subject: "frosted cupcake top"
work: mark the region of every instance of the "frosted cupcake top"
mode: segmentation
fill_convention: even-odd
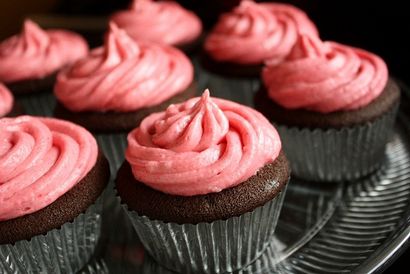
[[[222,15],[214,28],[207,38],[204,46],[205,50],[210,57],[216,61],[243,64],[261,64],[266,60],[277,63],[281,61],[290,51],[297,39],[298,33],[307,33],[311,35],[318,36],[317,29],[304,12],[295,7],[286,4],[270,3],[257,3],[247,0],[243,0],[240,5],[228,13]]]
[[[190,43],[197,39],[202,32],[202,24],[199,18],[192,12],[185,9],[177,3],[173,1],[166,1],[138,0],[134,0],[129,10],[117,12],[111,18],[119,27],[125,29],[130,36],[136,40],[146,40],[158,43],[173,45],[181,45]]]
[[[205,91],[202,97],[191,99],[183,103],[175,105],[170,105],[166,111],[153,114],[144,119],[139,126],[128,135],[128,147],[126,151],[126,159],[130,163],[134,177],[138,180],[152,188],[173,195],[191,196],[218,192],[237,185],[245,181],[266,164],[273,162],[278,156],[281,149],[281,142],[275,129],[263,115],[251,108],[226,100],[214,98],[210,98],[209,91]]]
[[[21,116],[17,118],[0,118],[0,221],[12,219],[41,210],[51,204],[81,181],[96,163],[98,152],[97,144],[93,136],[83,128],[72,123],[50,118],[40,118],[28,116]]]
[[[301,35],[286,60],[279,65],[269,64],[263,69],[262,78],[270,98],[278,104],[289,109],[305,109],[322,113],[353,110],[367,105],[380,95],[386,86],[388,79],[388,71],[385,62],[379,57],[369,52],[333,42],[322,42],[316,37]]]
[[[14,100],[12,95],[8,89],[2,84],[0,82],[0,117],[2,117],[9,113],[12,109]]]
[[[122,30],[118,28],[115,24],[111,23],[110,28],[103,47],[92,50],[89,56],[79,61],[72,66],[58,74],[55,89],[55,94],[59,101],[68,109],[75,112],[88,111],[94,111],[101,112],[108,111],[127,112],[160,104],[173,96],[186,90],[193,80],[194,74],[193,66],[188,58],[179,50],[170,46],[134,41]]]
[[[30,20],[26,20],[21,33],[11,37],[0,43],[0,81],[7,83],[15,82],[20,80],[39,79],[43,78],[55,72],[65,66],[88,54],[88,46],[85,40],[77,34],[63,30],[43,30],[36,24]]]

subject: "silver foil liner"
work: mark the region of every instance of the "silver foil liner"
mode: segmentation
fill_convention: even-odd
[[[211,223],[187,224],[165,223],[158,220],[151,220],[145,216],[139,216],[136,212],[127,210],[127,206],[124,206],[139,237],[147,252],[160,264],[167,268],[180,273],[222,273],[231,272],[242,268],[250,264],[258,258],[272,242],[286,190],[286,185],[277,196],[266,204],[240,216],[222,220],[215,221]]]
[[[280,134],[285,153],[290,163],[292,175],[311,181],[329,182],[336,181],[348,181],[360,178],[371,173],[381,166],[384,160],[385,148],[393,128],[398,106],[396,106],[375,121],[349,128],[335,129],[315,129],[288,127],[280,125],[277,127]]]
[[[25,112],[31,115],[40,116],[53,116],[53,112],[55,104],[56,104],[56,100],[52,92],[45,92],[43,93],[38,93],[26,95],[18,97],[18,101],[22,104]]]
[[[47,273],[75,273],[81,269],[90,260],[100,237],[102,208],[103,210],[102,198],[99,198],[96,203],[90,206],[85,213],[82,213],[71,222],[66,223],[60,228],[49,231],[47,234],[35,236],[28,240],[22,240],[12,244],[0,245],[0,273],[5,274],[30,273],[28,274]]]
[[[114,193],[114,180],[118,170],[124,161],[124,157],[127,144],[127,133],[113,133],[109,134],[95,134],[98,143],[100,147],[109,161],[110,166],[111,178],[108,188],[112,190],[105,193],[104,201],[105,211],[111,212],[108,215],[113,217],[122,211],[120,205],[119,200]]]
[[[128,133],[108,133],[106,134],[96,134],[95,136],[99,145],[110,162],[110,169],[112,177],[114,178],[119,168],[122,164],[124,160],[125,151],[127,146],[127,137]]]

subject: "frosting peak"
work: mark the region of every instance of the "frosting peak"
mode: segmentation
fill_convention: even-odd
[[[88,53],[88,46],[85,40],[80,36],[71,32],[60,30],[43,30],[36,24],[30,20],[25,20],[21,34],[13,36],[0,43],[0,81],[7,83],[30,79],[37,79],[45,77],[53,73],[66,65],[74,62]]]
[[[130,6],[131,9],[137,11],[141,11],[158,8],[158,6],[154,5],[153,4],[154,1],[152,0],[133,0]]]
[[[14,100],[12,95],[9,91],[4,85],[0,83],[0,117],[2,117],[8,114],[12,109]]]
[[[109,31],[106,37],[104,46],[93,50],[89,56],[76,63],[71,67],[59,73],[54,91],[60,102],[68,109],[75,112],[88,111],[95,111],[100,112],[109,111],[128,112],[160,104],[173,96],[186,90],[193,80],[193,67],[189,59],[180,50],[164,45],[159,45],[146,42],[138,42],[131,39],[124,30],[118,28],[115,24],[111,22]]]
[[[40,49],[46,49],[50,41],[50,39],[46,32],[42,30],[39,26],[32,21],[27,19],[24,23],[23,26],[22,35],[22,39],[16,41],[23,44],[22,47],[24,48],[28,48],[27,53],[36,53],[36,50],[30,52],[31,46],[35,46]]]
[[[152,137],[153,144],[159,147],[178,152],[183,152],[192,151],[199,152],[213,145],[218,144],[228,131],[229,127],[229,123],[227,118],[219,107],[210,99],[209,90],[206,90],[199,101],[198,100],[192,108],[187,109],[183,112],[179,112],[177,106],[172,106],[167,109],[165,115],[162,120],[157,120],[154,125],[155,129],[155,133]]]
[[[209,91],[205,91],[202,97],[190,99],[184,103],[170,106],[166,111],[152,114],[143,120],[140,125],[128,135],[128,147],[126,153],[126,159],[130,163],[135,178],[145,184],[160,191],[174,195],[191,196],[218,192],[242,183],[257,172],[260,168],[276,159],[281,149],[281,144],[278,134],[271,124],[258,112],[248,107],[230,101],[209,97]]]
[[[81,181],[96,163],[98,152],[97,143],[91,134],[83,128],[71,123],[51,118],[39,118],[27,116],[22,116],[15,118],[0,118],[0,221],[12,219],[41,210],[52,203]]]
[[[126,33],[124,30],[118,28],[116,24],[111,21],[109,25],[109,29],[104,48],[105,46],[106,57],[113,57],[118,56],[118,59],[122,60],[136,56],[140,54],[140,50],[138,44],[133,41]]]
[[[279,64],[267,64],[262,73],[263,81],[268,91],[269,96],[277,103],[286,108],[293,109],[301,108],[324,113],[353,110],[365,106],[380,95],[386,85],[388,78],[387,66],[381,58],[369,52],[332,42],[322,42],[318,38],[302,35],[285,61]]]
[[[274,3],[256,3],[253,1],[245,0],[230,12],[222,15],[214,28],[207,38],[204,46],[207,53],[214,59],[219,61],[243,64],[260,64],[268,60],[272,63],[278,63],[289,53],[296,40],[299,33],[306,33],[314,36],[318,35],[316,28],[304,12],[290,5]]]
[[[327,52],[329,52],[328,48],[318,37],[301,34],[296,41],[294,46],[289,54],[286,58],[286,60],[294,60],[306,58],[320,58],[326,55]]]
[[[159,43],[173,45],[180,45],[187,44],[198,38],[202,31],[202,25],[200,19],[192,12],[185,9],[177,3],[172,1],[133,0],[129,10],[117,12],[111,18],[118,26],[126,30],[131,37],[136,40],[144,40]]]

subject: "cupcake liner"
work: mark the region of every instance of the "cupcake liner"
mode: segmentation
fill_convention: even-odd
[[[67,222],[58,229],[54,229],[43,235],[34,236],[29,240],[22,240],[12,244],[0,245],[0,273],[31,273],[75,273],[83,267],[90,259],[98,242],[100,236],[101,218],[103,207],[101,196],[95,204],[91,205],[86,211],[78,216],[71,222]]]
[[[114,176],[123,162],[125,157],[125,152],[127,145],[127,137],[128,133],[111,133],[109,134],[96,134],[95,136],[99,145],[110,162],[111,175]]]
[[[104,193],[104,212],[110,212],[107,217],[112,219],[119,215],[121,211],[119,200],[114,194],[113,196],[114,188],[114,178],[116,175],[119,168],[122,164],[124,160],[127,143],[127,133],[113,133],[111,134],[97,134],[96,137],[98,143],[100,147],[103,151],[109,161],[110,166],[111,178],[107,188],[111,190]],[[110,222],[114,220],[109,220]]]
[[[208,81],[206,86],[210,91],[213,96],[223,98],[244,104],[252,107],[253,101],[254,91],[259,89],[260,84],[260,80],[257,78],[243,78],[239,77],[233,78],[228,78],[215,74],[209,72],[203,71],[201,77],[205,77]],[[226,88],[229,87],[229,89]]]
[[[56,100],[52,92],[47,93],[45,92],[43,93],[39,93],[26,95],[17,97],[17,100],[23,105],[25,112],[31,115],[38,116],[53,116],[53,112],[55,104],[56,104]]]
[[[335,129],[314,129],[290,127],[279,125],[277,128],[280,134],[285,153],[289,160],[292,171],[292,175],[311,181],[331,182],[334,181],[348,181],[360,178],[374,171],[382,164],[384,159],[385,147],[393,128],[398,106],[397,104],[391,110],[375,121],[349,128]]]
[[[268,246],[261,256],[249,265],[239,270],[232,272],[238,274],[253,274],[257,273],[261,274],[266,273],[287,273],[284,265],[279,263],[280,262],[279,257],[280,252],[278,249],[278,243],[274,241],[271,245]],[[168,269],[160,265],[148,255],[144,256],[144,261],[140,271],[143,274],[153,274],[151,273],[160,274],[175,274],[175,272]]]
[[[124,227],[123,231],[133,232],[130,222],[123,222],[128,219],[121,207],[120,203],[120,199],[116,194],[114,183],[114,179],[120,166],[123,164],[125,156],[125,152],[127,145],[127,133],[112,133],[110,134],[95,134],[96,138],[100,146],[110,163],[111,179],[107,188],[109,190],[104,193],[104,206],[103,231],[111,231],[112,224],[122,224]],[[121,242],[126,235],[116,233],[111,236],[111,241],[117,242]]]
[[[158,220],[151,220],[145,216],[139,216],[136,212],[127,210],[127,206],[124,206],[139,237],[147,252],[160,264],[169,269],[183,273],[222,273],[235,271],[249,265],[261,255],[267,247],[271,244],[286,191],[286,185],[277,196],[266,204],[240,216],[230,218],[226,220],[218,220],[210,223],[188,224],[165,223]]]

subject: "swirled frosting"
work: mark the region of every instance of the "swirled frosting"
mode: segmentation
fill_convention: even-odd
[[[387,66],[381,58],[366,51],[332,42],[322,42],[316,37],[301,35],[286,60],[278,65],[268,65],[263,69],[262,77],[270,98],[283,107],[290,109],[304,109],[324,113],[353,110],[368,105],[371,101],[379,96],[385,87],[388,79],[388,73]]]
[[[129,10],[117,12],[111,18],[119,27],[125,29],[132,38],[138,40],[147,40],[153,42],[174,45],[181,45],[189,43],[197,39],[200,35],[202,31],[202,24],[199,18],[192,12],[185,9],[177,3],[172,1],[161,1],[155,2],[151,0],[134,0]]]
[[[0,83],[0,117],[2,117],[9,113],[11,110],[12,109],[14,100],[12,95],[6,87]]]
[[[142,42],[138,43],[133,40],[122,30],[110,23],[110,29],[103,47],[93,50],[87,58],[81,60],[68,69],[59,73],[55,87],[55,94],[60,102],[68,109],[75,112],[88,111],[96,111],[100,112],[109,111],[125,112],[134,111],[143,107],[150,107],[161,103],[175,95],[184,91],[193,82],[193,66],[187,57],[180,50],[168,46]]]
[[[80,36],[71,32],[60,30],[43,30],[36,24],[29,20],[25,20],[21,34],[13,36],[0,43],[0,81],[7,83],[30,79],[40,79],[49,75],[84,56],[88,54],[88,46],[85,40]]]
[[[245,64],[259,64],[266,60],[277,63],[281,61],[290,51],[296,40],[299,33],[307,33],[311,35],[318,36],[317,29],[304,12],[295,7],[286,4],[272,3],[256,3],[252,1],[246,0],[241,2],[239,6],[229,13],[223,14],[215,27],[206,39],[204,47],[208,55],[213,59],[217,61]]]
[[[132,131],[128,136],[128,147],[126,151],[126,159],[130,163],[134,177],[150,187],[157,190],[174,195],[191,196],[218,192],[239,184],[255,174],[260,168],[276,159],[281,149],[281,142],[275,128],[258,112],[248,107],[222,99],[210,98],[209,91],[205,91],[201,98],[193,98],[181,104],[171,106],[164,112],[152,114],[143,120],[139,127]]]
[[[15,118],[0,118],[0,221],[15,218],[38,211],[49,205],[63,195],[79,182],[95,165],[98,153],[97,143],[91,134],[83,128],[69,122],[50,118],[39,118],[27,116],[22,116]]]

